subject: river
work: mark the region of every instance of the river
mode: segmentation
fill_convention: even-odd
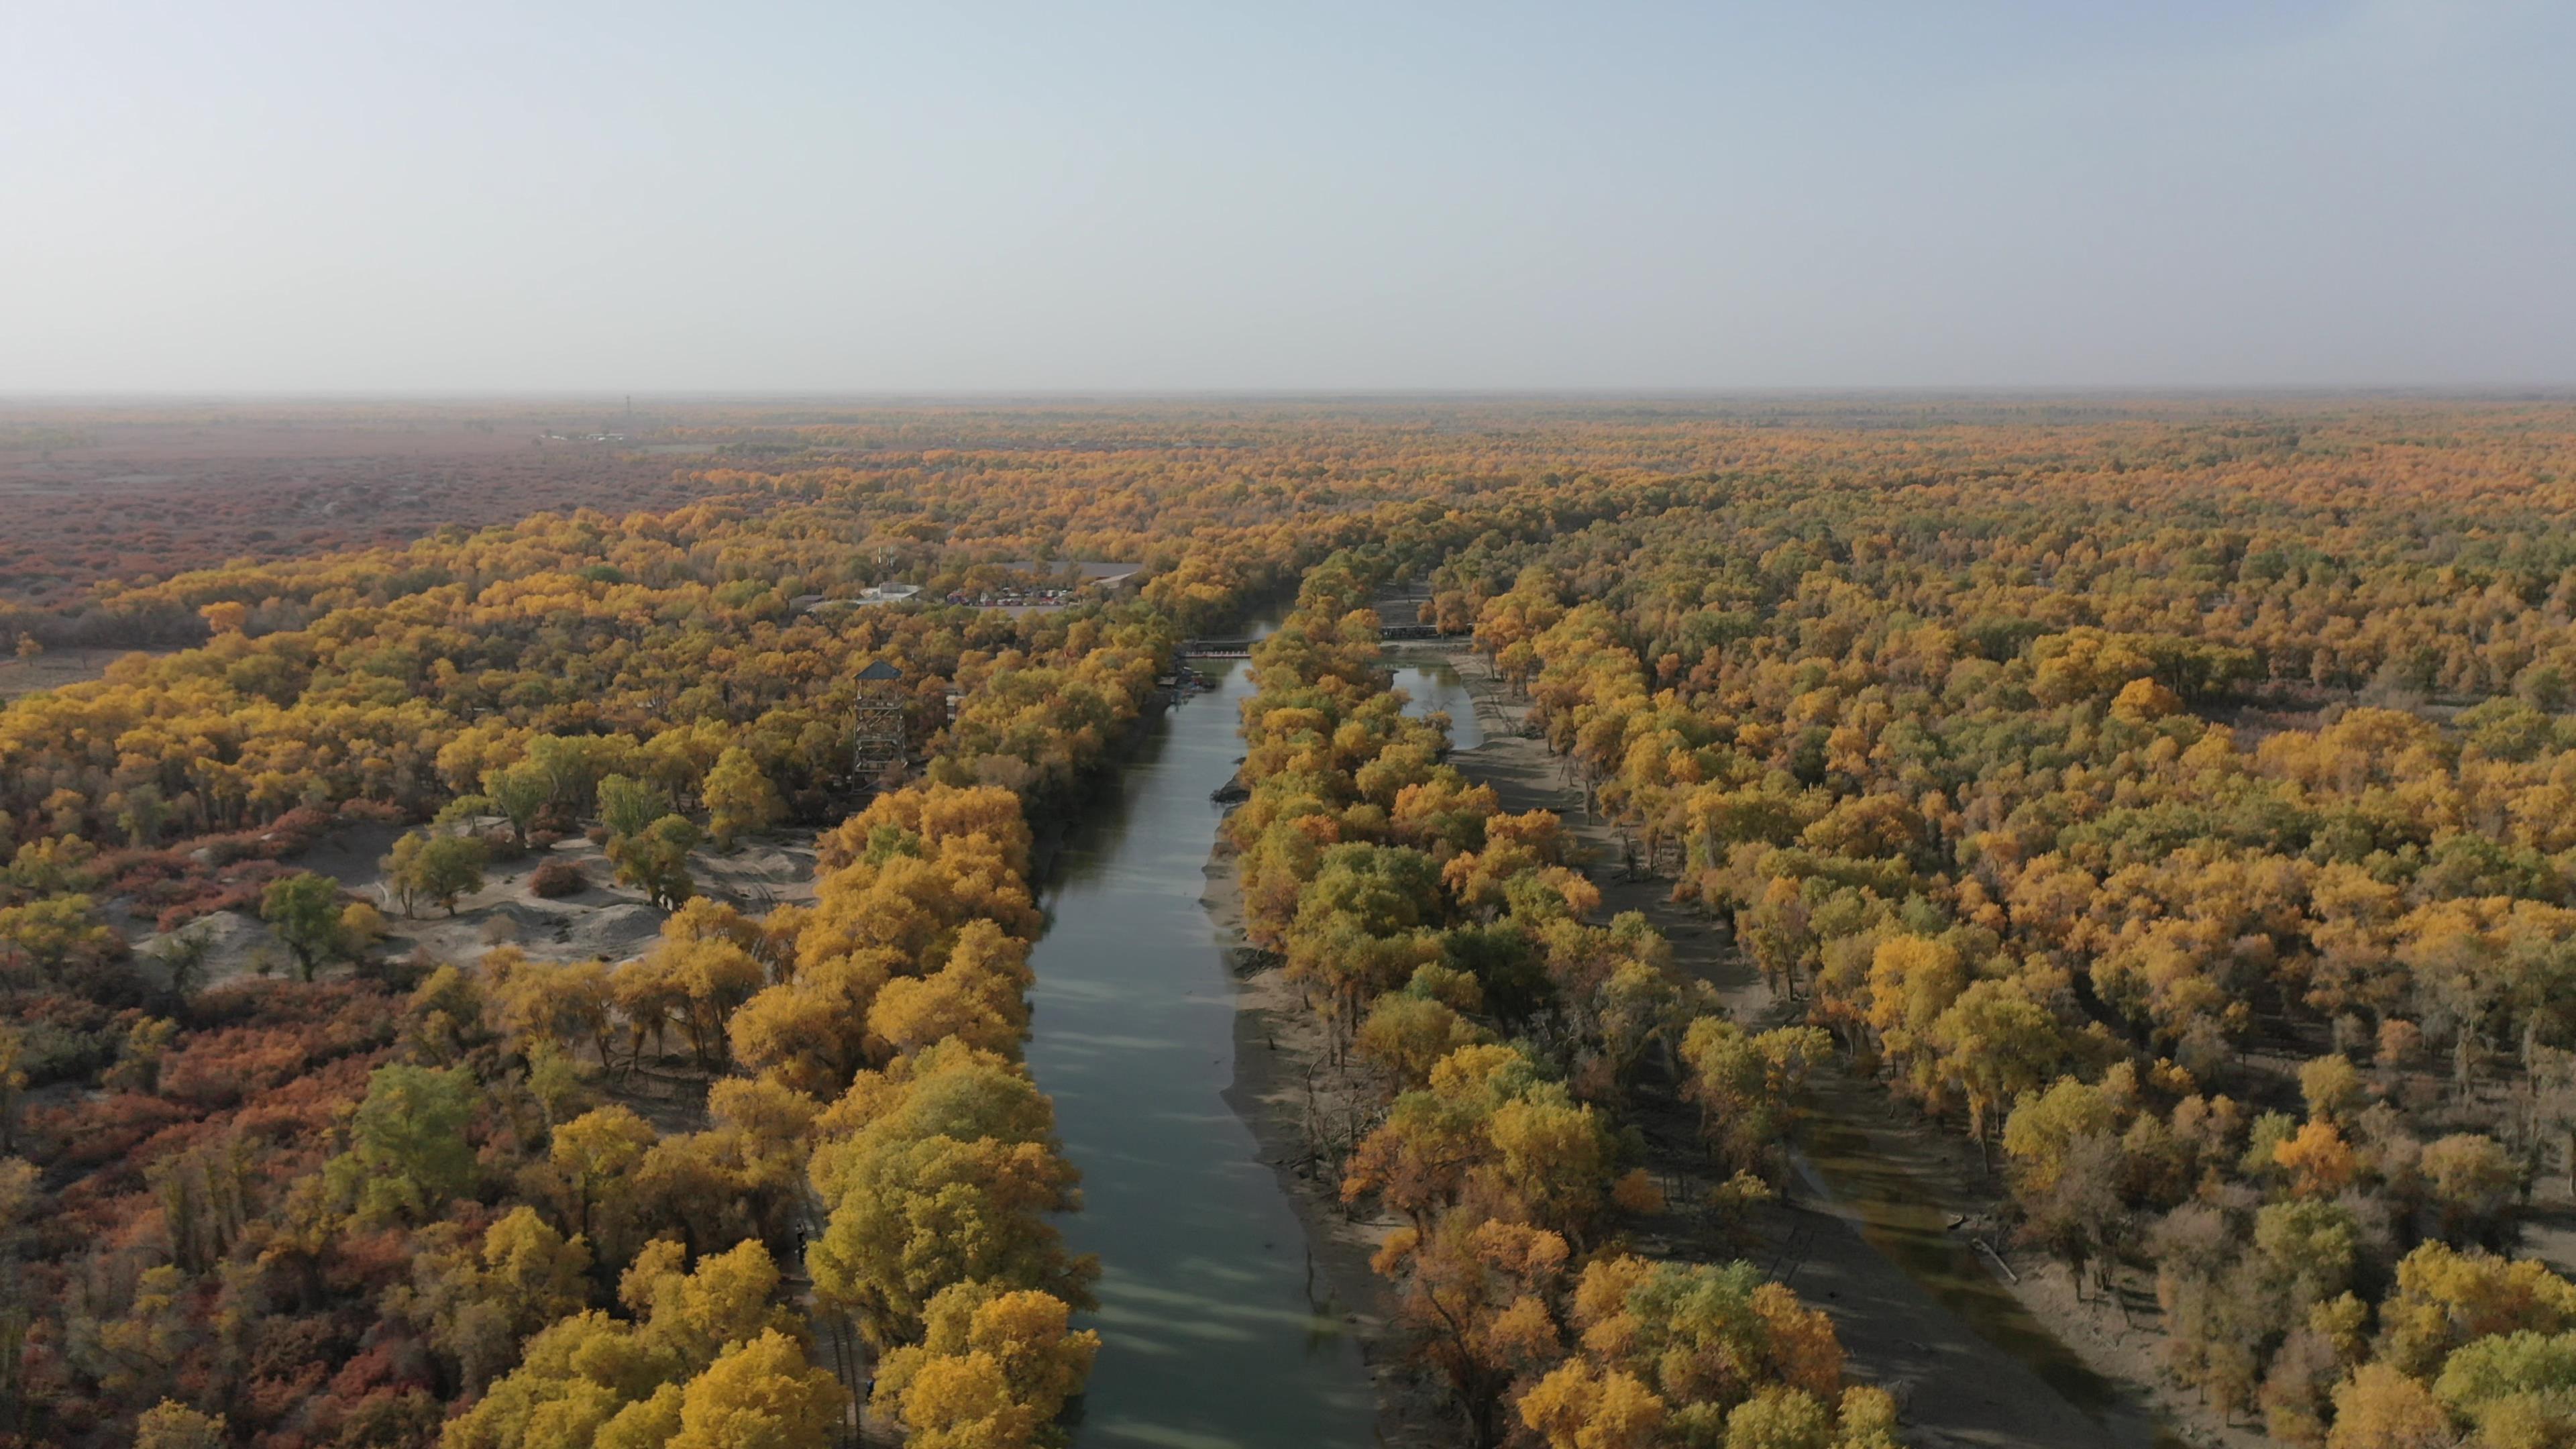
[[[1252,1134],[1222,1097],[1234,1078],[1236,993],[1202,897],[1222,808],[1209,800],[1240,758],[1239,703],[1251,690],[1243,669],[1207,660],[1219,688],[1184,700],[1148,726],[1134,757],[1062,845],[1046,895],[1049,925],[1035,951],[1034,1032],[1026,1056],[1039,1085],[1053,1097],[1067,1154],[1084,1173],[1085,1208],[1063,1222],[1072,1246],[1101,1258],[1100,1311],[1086,1319],[1105,1339],[1073,1436],[1074,1449],[1361,1449],[1375,1440],[1371,1379],[1306,1251],[1303,1230]],[[1810,1129],[1807,1162],[1859,1216],[1862,1234],[1908,1277],[2127,1445],[2175,1443],[2057,1342],[1953,1243],[1911,1184],[1865,1142],[1859,1106],[1843,1101]],[[1415,714],[1446,710],[1459,749],[1482,741],[1470,694],[1446,663],[1426,662],[1394,672]]]
[[[1202,898],[1221,808],[1210,801],[1242,753],[1236,726],[1249,672],[1209,661],[1204,670],[1226,669],[1215,692],[1185,699],[1148,726],[1134,758],[1063,844],[1045,898],[1050,923],[1034,954],[1034,1031],[1026,1056],[1038,1085],[1052,1096],[1067,1156],[1084,1173],[1084,1209],[1063,1222],[1072,1246],[1101,1258],[1100,1311],[1087,1320],[1105,1339],[1072,1437],[1076,1449],[1247,1449],[1364,1446],[1374,1442],[1372,1382],[1306,1254],[1303,1230],[1251,1132],[1221,1097],[1234,1078],[1234,987]],[[1397,684],[1418,696],[1413,710],[1451,709],[1462,746],[1478,738],[1467,694],[1446,665],[1397,671]]]

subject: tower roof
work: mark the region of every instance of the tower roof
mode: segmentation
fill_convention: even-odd
[[[882,660],[872,662],[856,675],[857,680],[865,682],[897,680],[903,677],[898,669]]]

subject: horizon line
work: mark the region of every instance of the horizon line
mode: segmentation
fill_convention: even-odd
[[[833,401],[888,405],[1015,402],[1067,402],[1682,401],[1829,399],[2060,399],[2395,398],[2494,401],[2576,401],[2576,380],[2483,383],[1943,384],[1800,384],[1729,386],[1361,387],[1203,388],[963,388],[951,389],[789,388],[276,388],[0,389],[0,407],[36,405],[257,402],[614,402],[628,399],[664,402]]]

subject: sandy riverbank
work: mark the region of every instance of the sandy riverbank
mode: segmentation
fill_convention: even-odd
[[[1378,1442],[1396,1449],[1442,1449],[1464,1441],[1458,1424],[1445,1413],[1440,1390],[1408,1364],[1392,1323],[1383,1281],[1370,1268],[1370,1259],[1394,1223],[1353,1218],[1340,1204],[1337,1181],[1316,1160],[1311,1122],[1348,1123],[1360,1105],[1359,1084],[1331,1067],[1321,1027],[1278,963],[1250,950],[1244,933],[1241,894],[1230,845],[1220,837],[1206,869],[1208,882],[1202,902],[1230,962],[1235,986],[1234,1077],[1223,1097],[1255,1135],[1262,1155],[1297,1211],[1314,1280],[1309,1296],[1321,1306],[1327,1301],[1359,1344],[1376,1390]]]

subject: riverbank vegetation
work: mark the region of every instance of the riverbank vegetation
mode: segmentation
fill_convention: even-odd
[[[1666,1206],[1620,1116],[1646,1080],[1701,1105],[1715,1151],[1737,1170],[1725,1194],[1758,1197],[1783,1164],[1779,1128],[1808,1062],[1827,1049],[1822,1031],[1800,1026],[1748,1035],[1670,970],[1667,944],[1634,914],[1596,924],[1600,892],[1564,859],[1558,820],[1544,811],[1508,816],[1446,763],[1446,721],[1407,718],[1382,666],[1369,560],[1339,554],[1307,574],[1295,612],[1253,652],[1257,692],[1244,703],[1246,801],[1227,821],[1240,855],[1249,934],[1282,955],[1334,1044],[1375,1062],[1391,1094],[1378,1121],[1341,1165],[1345,1200],[1375,1202],[1401,1219],[1375,1256],[1419,1356],[1439,1374],[1472,1442],[1487,1446],[1530,1433],[1555,1446],[1679,1442],[1873,1449],[1894,1443],[1894,1403],[1880,1390],[1843,1384],[1841,1350],[1825,1317],[1746,1264],[1655,1263],[1621,1250],[1621,1216]]]
[[[1042,1442],[1084,1380],[1090,1271],[1056,1233],[1079,1189],[1020,1056],[1040,850],[1154,701],[1176,646],[1301,583],[1297,611],[1259,653],[1235,841],[1253,938],[1282,956],[1341,1058],[1385,1088],[1335,1159],[1353,1206],[1382,1214],[1391,1301],[1482,1442],[1875,1445],[1894,1431],[1812,1308],[1748,1270],[1654,1251],[1640,1223],[1728,1215],[1779,1178],[1803,1077],[1842,1060],[1982,1156],[2023,1244],[2162,1337],[2162,1371],[2229,1418],[2305,1444],[2552,1444],[2576,1432],[2564,1380],[2575,1119],[2576,418],[2559,402],[2186,403],[2059,402],[696,410],[656,421],[669,481],[641,494],[549,481],[533,518],[421,520],[408,541],[350,550],[244,532],[236,563],[186,539],[52,553],[10,534],[0,670],[58,649],[151,649],[0,705],[0,1445],[744,1445],[838,1433],[875,1370],[871,1421],[934,1445]],[[1385,684],[1371,593],[1398,578],[1432,585],[1422,622],[1472,641],[1519,691],[1588,809],[1626,832],[1626,861],[1580,860],[1556,816],[1502,810]],[[1603,909],[1604,868],[1650,876],[1720,932],[1716,965],[1769,981],[1778,1013],[1733,1020],[1645,919]],[[1025,559],[1135,560],[1134,591],[1031,612],[931,603]],[[911,758],[890,773],[852,763],[862,703],[900,712]],[[728,860],[815,838],[815,880],[729,877]],[[1688,1203],[1643,1130],[1671,1119],[1701,1139]]]
[[[2299,468],[2273,443],[2274,463],[2198,470],[2149,510],[2128,507],[2120,469],[2048,483],[1952,478],[1861,496],[1829,488],[1759,490],[1451,562],[1440,577],[1450,613],[1527,696],[1570,774],[1632,840],[1631,861],[1716,917],[1779,996],[1919,1111],[1951,1123],[1997,1162],[2021,1235],[2128,1310],[2143,1274],[2164,1327],[2165,1368],[2218,1409],[2295,1444],[2544,1443],[2576,1430],[2549,1358],[2569,1327],[2555,1270],[2511,1256],[2534,1193],[2576,1170],[2569,1149],[2567,970],[2576,840],[2563,835],[2570,584],[2564,479],[2533,462],[2508,490],[2453,449],[2442,470],[2368,479]]]
[[[1069,1325],[1092,1269],[1065,1255],[1050,1217],[1078,1201],[1045,1101],[1024,1074],[1033,820],[1059,819],[1148,708],[1178,637],[1168,608],[1114,600],[1024,617],[935,606],[815,616],[786,604],[806,579],[751,576],[866,525],[842,478],[767,511],[558,517],[366,555],[216,571],[116,605],[138,618],[194,612],[213,636],[202,646],[13,703],[0,718],[0,815],[12,840],[0,904],[9,1016],[0,1033],[4,1275],[0,1441],[486,1446],[824,1443],[872,1378],[876,1419],[929,1443],[1036,1443],[1080,1387],[1095,1338]],[[502,943],[458,960],[386,957],[380,936],[485,889],[485,869],[585,832],[666,920],[650,949],[622,961],[568,960]],[[773,825],[827,822],[852,799],[871,802],[823,835],[811,904],[734,903],[700,894],[692,868]],[[891,666],[923,778],[902,787],[850,772],[849,720],[873,665]],[[265,930],[292,971],[210,975],[208,922]],[[300,862],[345,834],[393,841],[364,899]],[[1221,613],[1261,577],[1202,560],[1190,601]],[[589,889],[577,863],[555,857],[523,879],[539,898]]]

